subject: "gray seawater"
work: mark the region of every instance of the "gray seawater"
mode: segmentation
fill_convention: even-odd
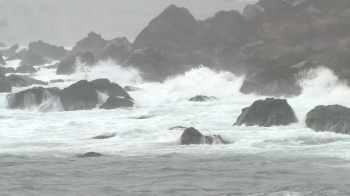
[[[349,164],[340,159],[321,158],[292,158],[282,157],[268,158],[264,155],[243,155],[239,154],[227,155],[214,154],[208,155],[191,155],[172,153],[167,155],[155,156],[141,156],[129,157],[113,156],[85,159],[32,158],[8,156],[0,156],[0,195],[12,196],[63,195],[81,196],[110,195],[137,195],[141,196],[162,195],[189,195],[193,196],[220,195],[239,196],[237,195],[262,196],[345,196],[350,195],[349,178]]]

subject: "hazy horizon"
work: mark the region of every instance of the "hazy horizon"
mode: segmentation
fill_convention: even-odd
[[[40,40],[56,44],[68,46],[73,45],[79,40],[86,36],[89,32],[94,31],[100,34],[107,39],[112,39],[118,37],[127,37],[131,42],[145,26],[164,9],[171,4],[188,8],[193,15],[199,20],[207,18],[221,10],[237,10],[242,11],[247,4],[246,2],[255,2],[253,1],[213,0],[151,0],[147,1],[137,0],[120,0],[116,1],[108,0],[100,0],[97,5],[95,0],[76,0],[74,1],[60,0],[45,1],[41,0],[30,0],[24,1],[16,0],[6,1],[0,1],[0,21],[5,21],[3,26],[0,30],[0,42],[4,42],[8,44],[18,43],[22,45],[26,45],[30,42]]]

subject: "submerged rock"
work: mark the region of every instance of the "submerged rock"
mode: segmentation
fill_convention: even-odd
[[[226,144],[230,144],[231,142],[224,140],[220,135],[206,136],[205,136],[193,127],[189,127],[191,128],[186,128],[181,137],[180,141],[181,145],[202,144],[210,144],[219,143]]]
[[[130,91],[128,92],[135,91],[144,91],[144,89],[136,87],[130,86],[125,86],[124,89],[126,91]]]
[[[90,110],[96,107],[98,103],[98,95],[96,91],[95,90],[94,86],[87,81],[85,80],[81,80],[62,90],[60,94],[60,99],[63,107],[66,111],[83,110]]]
[[[35,84],[40,85],[48,85],[48,83],[38,80],[31,78],[27,76],[21,75],[17,75],[14,74],[7,76],[7,80],[8,80],[12,87],[25,87],[30,86]]]
[[[76,155],[75,157],[78,158],[88,158],[97,157],[104,156],[102,154],[94,152],[88,152],[88,153]]]
[[[133,107],[134,103],[134,102],[128,99],[116,97],[110,96],[105,103],[100,106],[100,109],[108,109],[106,110],[121,108],[129,107]]]
[[[11,92],[12,90],[11,84],[9,82],[6,77],[4,73],[0,71],[0,93],[7,92]]]
[[[57,79],[53,80],[50,80],[49,83],[61,83],[66,82],[62,79]]]
[[[187,129],[187,127],[180,126],[176,126],[176,127],[169,128],[169,130],[182,129]]]
[[[46,101],[54,97],[59,97],[60,89],[56,88],[46,88],[48,89],[41,87],[35,87],[33,88],[24,90],[17,93],[14,93],[7,96],[8,106],[8,108],[15,109],[30,109],[34,107],[36,107],[40,105]]]
[[[350,109],[346,107],[339,105],[331,105],[327,106],[318,106],[308,112],[305,122],[307,126],[308,127],[318,132],[322,132],[326,131],[345,134],[350,134]]]
[[[99,140],[103,139],[107,139],[112,138],[116,136],[116,133],[112,133],[110,134],[106,134],[97,136],[92,138],[93,139],[101,139]]]
[[[213,100],[218,100],[216,97],[212,96],[208,97],[209,96],[198,95],[197,96],[190,98],[189,101],[196,102],[203,102]]]
[[[247,126],[258,126],[262,127],[279,126],[283,125],[284,126],[294,123],[298,122],[293,110],[290,106],[285,99],[280,99],[266,98],[268,99],[255,101],[252,105],[243,109],[241,115],[237,119],[234,125],[240,126],[244,124]]]

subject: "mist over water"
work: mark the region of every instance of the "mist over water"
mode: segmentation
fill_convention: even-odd
[[[337,77],[330,69],[322,67],[300,74],[300,83],[303,89],[301,95],[286,99],[294,110],[299,122],[286,126],[260,127],[232,126],[244,108],[256,101],[269,97],[254,94],[246,95],[239,91],[246,78],[227,71],[216,71],[204,66],[198,66],[182,74],[169,77],[163,82],[150,82],[144,79],[145,73],[134,67],[125,67],[111,60],[97,62],[92,68],[78,61],[76,72],[70,75],[57,75],[55,70],[47,67],[58,62],[35,67],[38,71],[33,74],[23,74],[45,82],[57,79],[64,79],[62,83],[49,83],[46,87],[57,87],[62,89],[81,80],[107,79],[122,86],[133,86],[142,90],[128,92],[135,101],[134,107],[111,110],[103,110],[98,108],[109,96],[99,92],[99,105],[88,111],[64,111],[60,99],[46,92],[44,104],[36,105],[30,95],[26,99],[27,110],[8,109],[8,93],[0,93],[0,189],[0,195],[182,195],[307,196],[350,196],[348,184],[350,167],[350,136],[328,132],[315,132],[305,126],[305,119],[308,112],[316,106],[337,104],[350,107],[350,88]],[[0,1],[0,7],[6,7],[8,20],[8,33],[4,39],[7,43],[17,42],[22,45],[38,39],[54,44],[64,45],[67,49],[91,31],[95,31],[108,40],[123,35],[132,41],[146,24],[171,3],[186,7],[200,20],[210,17],[219,10],[242,10],[246,4],[256,1],[215,0],[119,0],[102,0],[98,2],[91,0],[59,1],[27,0]],[[232,144],[196,145],[183,146],[178,143],[184,129],[168,129],[176,126],[194,127],[205,135],[220,135]],[[197,95],[214,96],[219,99],[206,102],[191,102],[187,100]],[[79,159],[74,156],[87,152],[98,152],[104,156],[96,158]],[[116,136],[105,140],[96,140],[91,138],[104,134]],[[7,61],[7,67],[18,68],[20,60]],[[28,87],[13,87],[12,93],[38,86],[34,85]]]

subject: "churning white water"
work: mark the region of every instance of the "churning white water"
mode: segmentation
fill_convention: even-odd
[[[94,151],[109,155],[131,156],[142,155],[159,155],[173,153],[198,154],[257,154],[269,157],[335,157],[343,159],[350,159],[350,136],[331,133],[317,133],[307,128],[304,123],[305,116],[309,110],[318,105],[325,104],[339,104],[350,107],[350,89],[338,81],[337,77],[328,69],[322,68],[313,71],[311,78],[303,80],[304,91],[301,96],[288,99],[300,122],[290,126],[265,128],[255,127],[240,127],[232,126],[243,108],[250,105],[256,100],[266,98],[253,95],[243,95],[238,91],[244,79],[227,72],[216,72],[205,67],[199,67],[191,70],[182,75],[175,76],[168,79],[163,83],[156,83],[144,82],[139,71],[133,68],[123,68],[110,61],[100,62],[93,69],[81,69],[75,74],[68,76],[60,76],[55,74],[55,69],[47,69],[43,67],[33,77],[40,80],[47,81],[54,79],[63,79],[67,82],[48,85],[63,88],[75,82],[83,79],[92,80],[100,78],[106,78],[123,86],[130,85],[144,89],[144,91],[129,92],[136,102],[134,109],[120,109],[108,111],[97,109],[86,111],[62,112],[58,101],[49,97],[46,102],[57,103],[50,112],[40,112],[40,107],[47,107],[44,105],[28,110],[10,110],[6,108],[6,93],[1,94],[0,101],[0,150],[0,154],[20,155],[40,157],[69,157],[79,153]],[[183,130],[167,130],[175,126],[195,127],[204,134],[219,134],[234,143],[229,145],[179,146],[177,142]],[[196,95],[216,96],[220,100],[202,103],[190,102],[187,100]],[[90,138],[105,133],[116,133],[116,137],[106,140],[98,141]],[[17,61],[13,61],[10,66],[16,67]],[[15,92],[26,88],[15,88]]]

